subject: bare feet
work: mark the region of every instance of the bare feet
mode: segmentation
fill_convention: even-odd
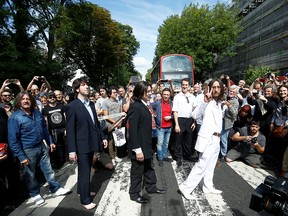
[[[83,206],[84,208],[88,210],[92,209],[96,207],[96,204],[91,202],[90,204],[84,205]]]

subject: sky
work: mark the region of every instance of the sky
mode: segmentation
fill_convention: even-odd
[[[158,29],[169,16],[177,14],[181,14],[185,6],[189,6],[192,2],[194,4],[198,3],[200,5],[207,4],[211,6],[215,5],[218,1],[216,0],[90,0],[90,2],[98,5],[106,9],[110,12],[112,19],[125,25],[130,25],[133,29],[133,33],[136,38],[140,43],[140,48],[137,55],[134,57],[133,61],[137,71],[138,71],[142,74],[142,78],[145,79],[145,75],[148,69],[152,67],[152,63],[154,55],[158,33]],[[220,3],[230,3],[232,0],[218,0]]]

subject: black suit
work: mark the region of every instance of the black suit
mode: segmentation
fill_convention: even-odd
[[[128,134],[128,149],[129,155],[132,164],[130,177],[131,183],[129,192],[131,200],[136,200],[138,197],[141,190],[142,178],[144,174],[144,185],[147,191],[151,192],[157,189],[156,185],[157,179],[156,180],[155,170],[151,166],[152,158],[153,154],[152,147],[152,119],[151,114],[148,108],[140,101],[134,101],[130,106],[128,113],[128,120],[127,124]],[[140,148],[144,155],[144,161],[142,162],[136,160],[136,153],[132,150]]]
[[[78,99],[76,99],[67,105],[67,120],[66,125],[67,137],[68,153],[74,152],[77,154],[78,160],[78,192],[80,195],[81,204],[86,205],[91,203],[90,190],[90,175],[93,155],[96,150],[98,152],[102,150],[102,146],[101,144],[104,138],[104,134],[101,132],[99,121],[98,121],[94,103],[91,101],[89,105],[92,111],[94,119],[94,124],[87,109],[83,103]]]

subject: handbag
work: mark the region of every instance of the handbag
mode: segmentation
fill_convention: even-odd
[[[114,141],[116,147],[120,147],[124,145],[126,143],[125,132],[125,127],[123,127],[115,129],[112,133]]]
[[[287,130],[283,125],[281,126],[276,125],[275,124],[274,129],[272,133],[272,136],[279,138],[283,137],[285,130]]]
[[[8,147],[7,143],[0,143],[0,157],[2,157],[6,155],[7,153],[7,145]]]

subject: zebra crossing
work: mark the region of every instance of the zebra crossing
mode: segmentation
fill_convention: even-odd
[[[177,193],[178,187],[188,176],[194,163],[184,161],[182,166],[178,168],[175,162],[169,163],[165,163],[163,167],[159,167],[155,159],[155,169],[158,181],[158,187],[162,189],[167,189],[167,193],[162,195],[156,194],[148,194],[143,189],[143,195],[150,199],[150,203],[143,205],[134,202],[129,199],[130,169],[130,160],[126,159],[117,164],[114,171],[101,170],[92,177],[92,189],[97,193],[93,201],[98,204],[96,209],[88,211],[81,206],[76,192],[77,174],[77,168],[76,164],[66,164],[60,171],[56,173],[56,177],[65,188],[71,188],[73,193],[65,197],[52,197],[46,184],[41,189],[41,193],[45,200],[45,205],[37,208],[29,199],[9,215],[14,216],[19,216],[34,215],[38,216],[53,215],[57,216],[70,215],[70,216],[77,215],[115,216],[141,216],[145,215],[154,216],[158,216],[165,215],[170,216],[220,215],[228,216],[235,215],[258,215],[258,213],[249,209],[249,204],[251,195],[254,188],[264,181],[265,177],[271,175],[268,171],[260,168],[255,169],[239,161],[233,162],[228,164],[224,163],[215,169],[214,183],[217,189],[223,190],[223,194],[203,194],[199,186],[192,194],[197,198],[194,200],[187,200]],[[95,182],[95,189],[93,187]]]

